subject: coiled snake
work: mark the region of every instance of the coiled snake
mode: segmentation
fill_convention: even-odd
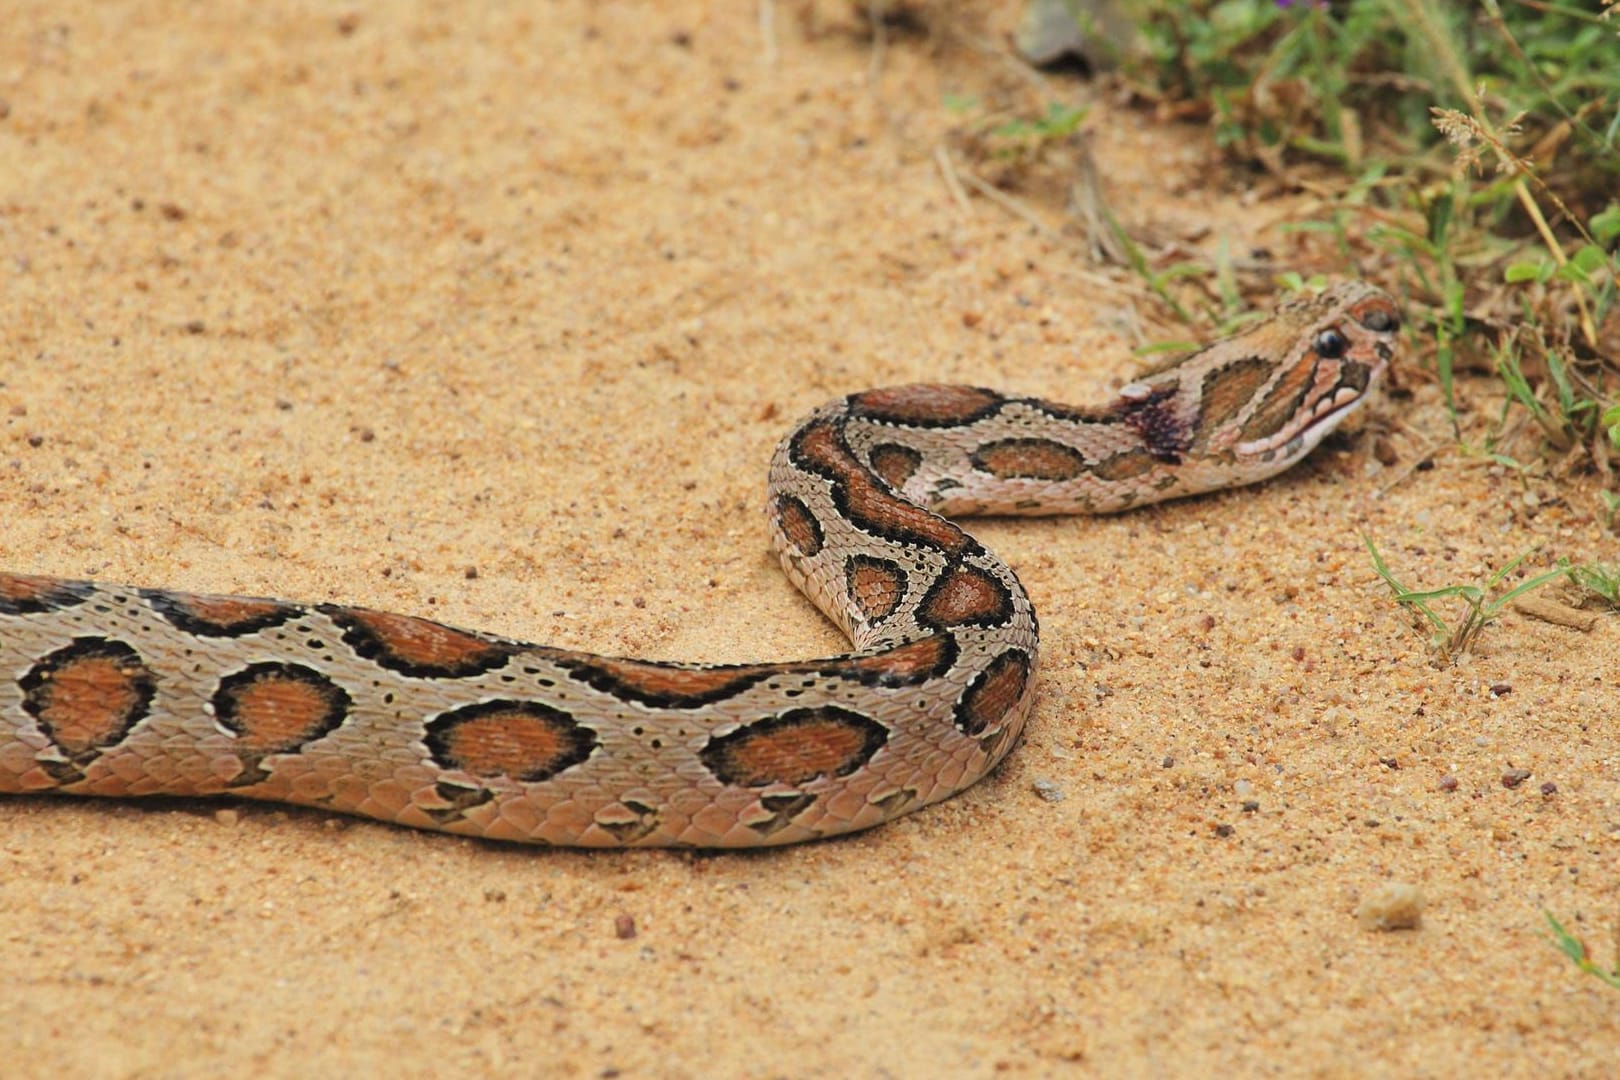
[[[738,847],[796,842],[869,827],[950,796],[987,774],[1015,744],[1032,707],[1037,667],[1036,615],[1013,570],[942,515],[1105,513],[1267,478],[1297,462],[1360,403],[1395,351],[1399,311],[1376,287],[1354,282],[1285,303],[1267,320],[1128,385],[1110,407],[1085,410],[966,386],[916,385],[860,392],[816,410],[781,442],[770,467],[767,506],[772,540],[787,574],[853,641],[852,654],[803,662],[708,666],[621,659],[545,647],[379,611],[0,574],[0,792],[115,796],[224,794],[327,808],[425,829],[555,845]]]

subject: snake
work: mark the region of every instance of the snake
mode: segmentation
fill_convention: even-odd
[[[985,777],[1018,742],[1035,703],[1040,637],[1034,607],[1012,568],[950,519],[982,515],[1110,514],[1174,498],[1256,483],[1294,465],[1362,404],[1396,352],[1401,314],[1390,296],[1369,283],[1351,281],[1286,299],[1267,317],[1178,361],[1139,374],[1106,406],[1078,407],[966,385],[918,384],[854,392],[809,414],[778,445],[770,465],[765,503],[771,540],[787,576],[852,642],[851,652],[823,659],[706,665],[595,655],[350,605],[200,594],[15,573],[0,574],[0,793],[94,796],[230,796],[305,806],[484,839],[564,846],[741,848],[801,842],[866,829],[950,797]]]

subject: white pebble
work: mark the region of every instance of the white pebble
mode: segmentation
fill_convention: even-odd
[[[1400,882],[1386,882],[1367,895],[1357,907],[1356,916],[1362,929],[1387,931],[1418,928],[1425,901],[1423,893],[1417,886]]]

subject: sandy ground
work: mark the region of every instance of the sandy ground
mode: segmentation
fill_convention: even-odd
[[[1370,571],[1362,530],[1416,583],[1465,581],[1539,543],[1536,562],[1614,556],[1590,485],[1519,479],[1456,454],[1432,389],[1417,387],[1276,483],[1111,519],[981,523],[976,533],[1018,567],[1043,617],[1043,693],[1026,742],[996,775],[956,800],[855,838],[763,854],[575,853],[499,846],[268,806],[15,799],[0,804],[0,1058],[12,1076],[334,1075],[857,1076],[1613,1074],[1620,996],[1575,971],[1548,943],[1543,908],[1571,922],[1609,962],[1620,880],[1620,641],[1612,618],[1587,634],[1507,614],[1465,664],[1442,668]],[[764,463],[790,419],[835,394],[901,380],[960,380],[1085,401],[1128,378],[1150,307],[1135,285],[983,200],[957,205],[932,157],[954,119],[941,102],[1013,78],[994,57],[892,40],[873,85],[871,47],[836,3],[814,31],[780,3],[771,57],[750,3],[103,4],[14,0],[0,44],[0,546],[7,569],[183,588],[352,601],[600,652],[730,661],[802,656],[840,643],[774,567],[759,512]],[[1088,121],[1105,190],[1133,228],[1290,256],[1278,224],[1310,212],[1221,175],[1204,135],[1096,101]],[[1419,930],[1380,934],[1357,925],[1360,900],[1392,880],[1419,886],[1428,902]],[[1493,409],[1484,386],[1463,387],[1471,418]],[[1380,429],[1401,460],[1385,468],[1370,451]],[[1432,470],[1406,472],[1431,445],[1443,448]]]

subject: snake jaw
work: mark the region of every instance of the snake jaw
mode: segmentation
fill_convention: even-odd
[[[1291,463],[1310,451],[1330,432],[1364,404],[1372,387],[1387,369],[1387,361],[1380,360],[1370,365],[1352,361],[1342,363],[1340,375],[1323,390],[1308,396],[1296,413],[1282,428],[1262,438],[1238,443],[1234,448],[1239,457]]]

